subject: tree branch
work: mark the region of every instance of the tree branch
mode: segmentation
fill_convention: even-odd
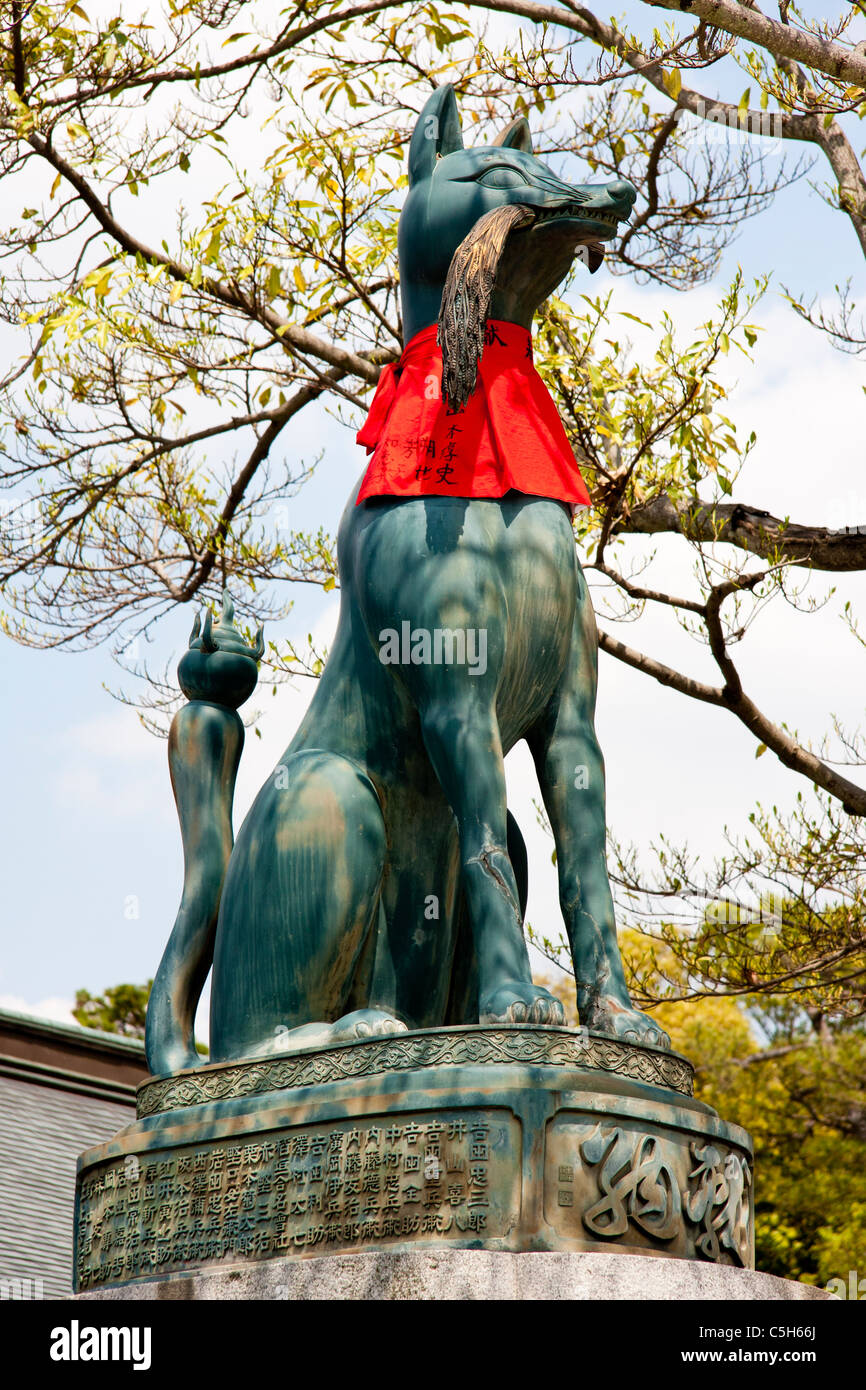
[[[206,276],[201,282],[201,287],[214,298],[265,327],[283,342],[348,374],[353,374],[374,385],[378,380],[380,369],[374,362],[375,354],[367,357],[340,348],[289,322],[270,308],[257,306],[241,292],[238,286]],[[101,226],[127,254],[142,256],[149,263],[163,265],[171,278],[186,285],[192,285],[192,271],[164,253],[155,250],[137,239],[120,224],[83,177],[54,148],[47,139],[33,132],[26,137],[36,152],[70,183]]]
[[[736,0],[644,0],[651,6],[698,17],[706,23],[729,34],[750,40],[777,57],[789,59],[844,82],[866,88],[866,55],[836,42],[772,19]]]
[[[832,572],[851,572],[866,569],[866,523],[837,530],[796,524],[745,504],[719,503],[678,508],[666,494],[662,494],[617,520],[610,534],[679,534],[689,540],[707,543],[727,543],[766,559],[783,559],[792,564]]]
[[[695,17],[734,36],[748,38],[776,56],[789,58],[848,84],[866,88],[866,54],[767,18],[733,0],[644,0],[647,4]],[[577,4],[555,5],[539,3],[535,0],[473,0],[473,6],[516,15],[542,23],[552,24],[575,31],[622,57],[635,71],[648,78],[654,67],[660,77],[661,65],[658,60],[648,58],[630,44],[619,30],[600,21],[592,12]]]
[[[743,690],[738,674],[729,672],[726,663],[732,664],[726,654],[722,665],[726,680],[725,688],[713,687],[694,680],[631,648],[599,629],[599,645],[602,650],[669,687],[700,701],[726,708],[738,718],[760,742],[776,755],[783,764],[822,788],[841,802],[845,811],[852,815],[866,816],[866,790],[842,777],[765,716]]]
[[[221,544],[226,536],[233,517],[253,476],[267,457],[273,444],[288,421],[306,405],[320,396],[326,388],[326,383],[309,383],[298,390],[279,411],[258,440],[249,458],[233,483],[209,542],[207,551],[196,573],[184,584],[179,601],[186,602],[206,583],[215,565]],[[344,374],[335,368],[326,376],[336,381]]]
[[[18,97],[24,101],[26,82],[26,74],[22,38],[22,17],[20,0],[12,0],[11,11],[12,22],[11,27],[11,41],[13,60],[13,69],[14,89]]]
[[[710,686],[689,677],[628,646],[599,628],[598,635],[600,648],[617,659],[650,676],[662,684],[700,701],[724,707],[726,703],[724,691],[720,688]]]
[[[185,81],[196,83],[215,78],[223,78],[250,66],[261,66],[280,56],[329,27],[358,18],[365,18],[380,11],[405,5],[407,0],[370,0],[372,2],[336,10],[284,35],[264,50],[258,50],[223,63],[202,67],[156,70],[136,76],[124,75],[113,83],[76,92],[76,102],[85,102],[97,97],[115,95],[120,92],[145,85],[153,91],[157,86]],[[46,105],[58,104],[50,100]]]

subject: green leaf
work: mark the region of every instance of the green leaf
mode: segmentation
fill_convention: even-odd
[[[757,748],[755,754],[756,759],[762,756],[767,750],[767,745],[764,743],[760,743]]]

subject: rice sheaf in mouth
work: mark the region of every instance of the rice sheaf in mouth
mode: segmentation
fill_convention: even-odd
[[[510,233],[531,229],[541,223],[577,218],[585,222],[601,222],[614,228],[621,219],[614,212],[595,210],[575,201],[544,209],[525,204],[511,203],[492,210],[480,218],[454,252],[443,289],[437,335],[443,358],[442,394],[449,411],[457,411],[465,406],[476,385],[478,364],[484,348],[484,333],[498,268]]]

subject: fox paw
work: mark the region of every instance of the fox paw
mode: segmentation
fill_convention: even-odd
[[[498,1023],[519,1023],[553,1025],[562,1025],[564,1021],[563,1005],[547,990],[531,983],[507,982],[486,996],[481,1002],[479,1012],[481,1024]]]
[[[630,1004],[625,1006],[616,996],[602,995],[597,997],[586,1011],[580,1010],[581,1022],[592,1031],[606,1033],[627,1042],[664,1049],[670,1049],[670,1036],[647,1015]]]
[[[406,1025],[398,1019],[384,1011],[375,1009],[359,1009],[344,1016],[332,1025],[333,1041],[351,1040],[367,1037],[394,1034],[408,1031]]]

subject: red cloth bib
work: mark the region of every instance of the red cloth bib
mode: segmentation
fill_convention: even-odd
[[[430,325],[411,338],[398,362],[384,367],[365,423],[356,438],[372,454],[357,501],[373,496],[453,495],[459,497],[501,497],[512,488],[522,493],[588,506],[590,498],[552,398],[533,366],[530,331],[507,321],[488,320],[476,388],[463,410],[449,414],[441,395],[442,353],[436,342],[437,324]]]

